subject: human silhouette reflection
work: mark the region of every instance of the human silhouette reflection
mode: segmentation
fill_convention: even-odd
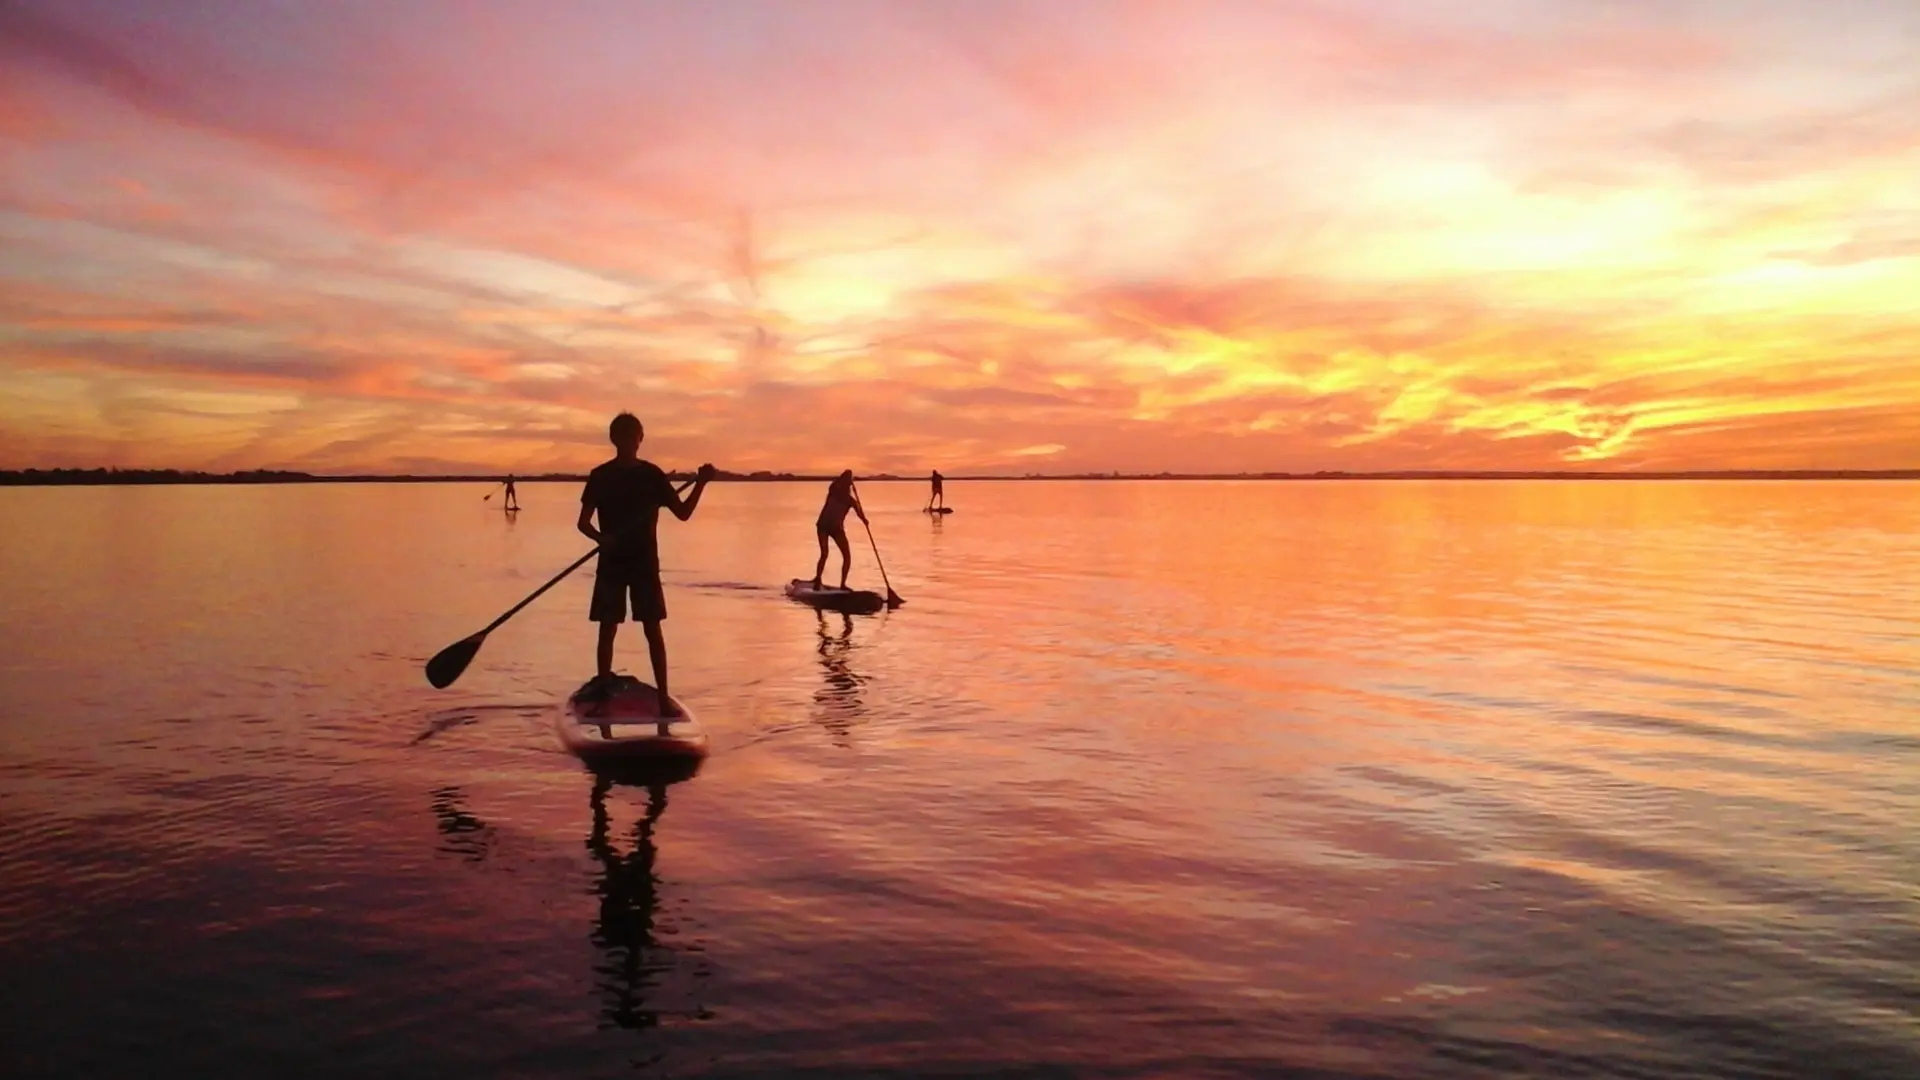
[[[641,1030],[658,1026],[661,1014],[647,1005],[650,993],[658,988],[662,975],[673,971],[675,955],[657,941],[655,931],[658,906],[654,827],[667,807],[666,779],[650,778],[642,786],[647,796],[645,810],[632,828],[632,849],[624,854],[613,843],[607,797],[615,782],[611,776],[597,775],[591,794],[592,827],[586,846],[603,868],[594,886],[601,902],[590,940],[605,956],[595,967],[597,989],[603,997],[601,1025]]]
[[[852,640],[853,620],[849,613],[830,614],[822,609],[818,613],[818,653],[825,675],[825,685],[814,693],[814,698],[821,721],[837,742],[844,742],[850,734],[853,723],[864,709],[859,695],[865,680],[851,669],[848,659],[854,647]],[[840,621],[837,634],[831,627],[830,618]]]

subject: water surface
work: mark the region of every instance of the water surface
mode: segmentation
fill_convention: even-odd
[[[782,600],[778,584],[812,569],[816,485],[714,485],[693,522],[662,524],[674,685],[711,726],[716,753],[696,779],[665,787],[598,782],[558,749],[550,717],[593,660],[584,570],[495,633],[455,688],[427,688],[420,665],[582,554],[574,485],[524,484],[517,518],[460,485],[12,489],[0,504],[0,1072],[8,1076],[963,1075],[1434,1077],[1920,1077],[1920,485],[1897,483],[949,483],[950,518],[921,516],[922,486],[867,484],[881,556],[907,607],[881,617],[824,616]],[[622,666],[646,674],[644,644],[623,638]],[[859,533],[855,583],[880,584]]]

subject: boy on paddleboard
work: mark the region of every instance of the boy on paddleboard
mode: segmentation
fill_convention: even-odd
[[[619,625],[626,620],[630,600],[633,619],[642,624],[648,643],[661,717],[677,715],[669,697],[667,659],[661,623],[667,615],[657,547],[658,510],[665,508],[681,521],[689,520],[715,470],[709,463],[701,466],[690,497],[683,501],[661,468],[636,456],[645,434],[640,420],[624,411],[609,424],[609,438],[616,450],[615,457],[592,470],[585,485],[577,528],[601,547],[589,615],[598,625],[597,673],[586,689],[605,699],[618,687],[613,671],[613,648]]]
[[[932,471],[931,478],[931,490],[927,509],[931,510],[937,506],[944,507],[943,478],[937,469]]]
[[[825,502],[816,522],[816,528],[819,545],[819,557],[811,584],[817,591],[821,586],[821,580],[828,556],[828,542],[830,538],[838,545],[842,558],[840,588],[845,589],[850,566],[850,549],[843,521],[850,509],[866,524],[867,518],[853,489],[854,473],[847,469],[831,483]]]

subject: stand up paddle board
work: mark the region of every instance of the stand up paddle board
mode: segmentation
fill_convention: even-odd
[[[923,512],[930,514],[936,514],[941,515],[954,513],[954,509],[947,507],[940,507],[938,508],[926,508]]]
[[[884,597],[874,592],[827,586],[815,588],[810,580],[792,579],[785,590],[785,594],[792,599],[820,608],[850,613],[873,613],[882,610],[886,603]]]
[[[555,721],[559,737],[568,750],[590,764],[631,764],[697,761],[708,754],[708,736],[689,708],[677,698],[672,698],[680,713],[662,726],[657,693],[653,687],[630,676],[618,674],[614,688],[608,693],[594,693],[590,683],[571,694]]]

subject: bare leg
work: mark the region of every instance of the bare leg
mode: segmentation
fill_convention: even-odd
[[[616,622],[607,621],[599,623],[597,650],[597,679],[602,682],[601,695],[589,708],[588,716],[604,716],[608,707],[608,695],[611,687],[604,685],[611,679],[614,642],[620,625]],[[611,738],[611,728],[604,722],[598,726],[603,738]]]
[[[599,630],[597,650],[597,674],[601,679],[611,678],[615,639],[620,623],[609,621],[599,623]]]
[[[828,534],[821,530],[817,535],[819,546],[819,555],[815,574],[812,580],[812,584],[815,589],[819,588],[828,556]]]
[[[677,716],[677,711],[671,702],[668,690],[668,670],[666,649],[662,627],[660,621],[648,621],[643,624],[648,644],[658,698],[659,713],[661,717],[661,733],[665,735],[667,718]]]
[[[850,567],[850,549],[844,531],[835,534],[834,539],[840,551],[842,561],[840,577],[840,587],[845,590]],[[823,540],[822,563],[823,568],[825,559],[824,541]]]

